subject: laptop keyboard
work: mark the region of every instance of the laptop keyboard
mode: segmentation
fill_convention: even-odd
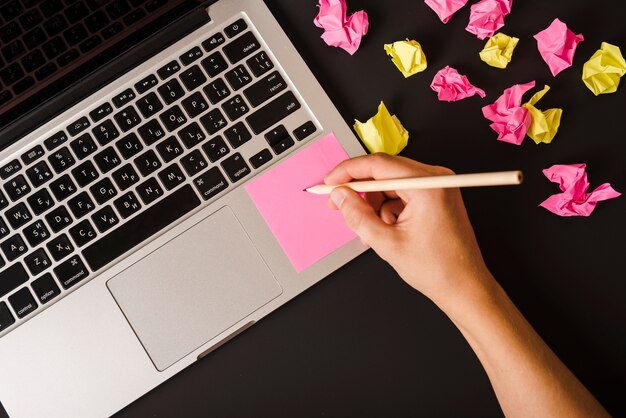
[[[15,328],[47,304],[60,299],[108,265],[194,210],[237,186],[268,162],[317,130],[309,113],[304,110],[250,23],[242,17],[177,56],[165,60],[160,68],[135,80],[63,128],[41,139],[11,159],[0,164],[0,272],[0,332]]]

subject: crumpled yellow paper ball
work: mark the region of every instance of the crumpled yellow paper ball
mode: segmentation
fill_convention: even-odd
[[[544,89],[534,94],[528,102],[522,105],[524,107],[529,110],[532,118],[531,124],[526,134],[537,144],[542,143],[550,143],[554,138],[559,128],[562,114],[562,109],[558,108],[554,108],[543,111],[536,108],[535,104],[549,91],[550,87],[546,85]]]
[[[414,40],[407,39],[403,41],[397,41],[391,44],[385,44],[384,48],[387,54],[392,57],[392,61],[400,71],[401,71],[405,78],[423,71],[427,68],[427,60],[420,44]]]
[[[595,95],[611,93],[615,92],[620,83],[620,79],[626,72],[626,62],[622,55],[619,47],[605,42],[603,42],[600,49],[583,65],[582,79],[585,84]]]
[[[479,54],[482,61],[493,67],[505,69],[512,58],[513,52],[519,41],[519,38],[511,37],[502,33],[496,33],[493,37],[489,38],[484,48]]]
[[[382,100],[379,105],[377,114],[364,123],[355,120],[354,128],[360,139],[371,153],[382,152],[392,155],[396,155],[402,151],[406,146],[408,142],[409,134],[395,115],[391,115]]]

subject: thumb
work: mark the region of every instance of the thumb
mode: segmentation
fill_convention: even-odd
[[[332,191],[330,197],[333,202],[340,210],[348,227],[354,231],[359,237],[369,245],[374,247],[378,241],[388,236],[390,227],[379,218],[372,206],[371,206],[354,191],[346,187],[338,187]]]

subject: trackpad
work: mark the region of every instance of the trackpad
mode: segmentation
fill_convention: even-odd
[[[260,256],[241,225],[230,208],[224,207],[108,281],[107,285],[157,369],[162,371],[282,293],[282,289]]]

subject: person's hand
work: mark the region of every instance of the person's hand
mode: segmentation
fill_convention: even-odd
[[[330,195],[329,206],[342,212],[347,225],[382,258],[391,264],[406,282],[438,304],[449,301],[462,292],[473,292],[492,280],[483,260],[465,209],[459,189],[438,189],[367,193],[364,199],[347,187],[337,187]],[[384,154],[374,154],[354,158],[341,163],[325,177],[325,184],[336,185],[356,180],[402,178],[426,176],[449,175],[454,173],[446,168],[427,165],[402,157],[394,157]]]

